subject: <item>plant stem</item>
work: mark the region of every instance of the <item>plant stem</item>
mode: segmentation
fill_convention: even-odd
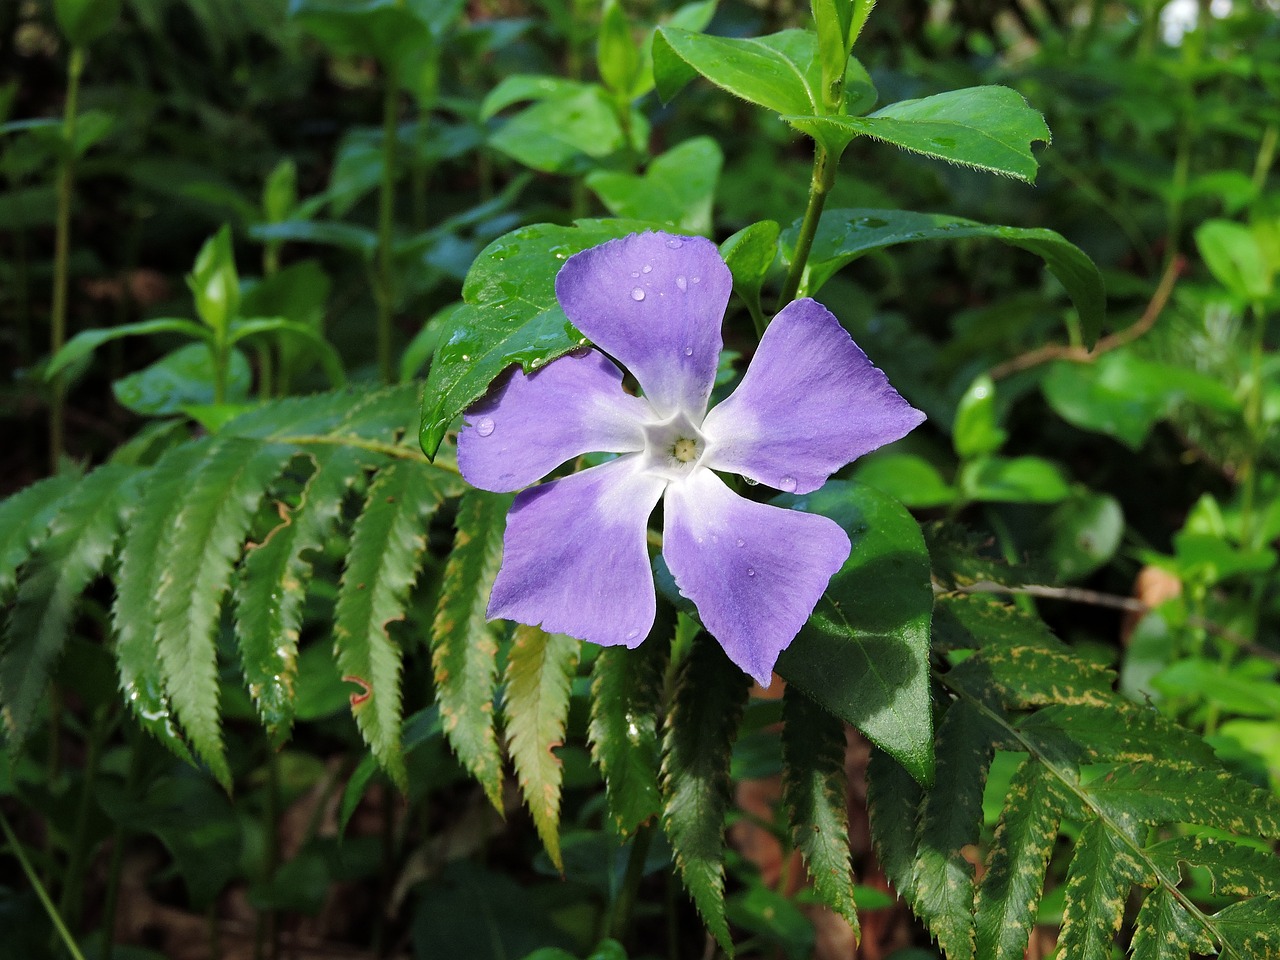
[[[1241,487],[1241,546],[1246,549],[1253,549],[1261,545],[1258,541],[1261,530],[1254,531],[1257,478],[1257,459],[1260,443],[1267,429],[1263,421],[1263,367],[1267,313],[1260,302],[1252,305],[1253,327],[1249,358],[1249,391],[1245,400],[1244,415],[1246,432],[1244,458],[1239,471]]]
[[[609,933],[614,939],[624,942],[630,927],[632,914],[639,886],[644,876],[644,868],[652,837],[653,829],[652,824],[643,824],[637,831],[630,846],[628,864],[621,888],[613,908]]]
[[[815,143],[815,158],[808,200],[790,268],[778,300],[778,310],[794,300],[805,270],[822,211],[829,193],[834,183],[838,166],[838,158],[831,158],[822,146]]]
[[[23,872],[50,919],[58,936],[74,960],[84,960],[84,957],[53,903],[46,889],[33,868],[4,813],[0,810],[0,827],[11,850],[18,861]]]
[[[378,261],[374,293],[377,310],[377,357],[380,381],[391,384],[394,375],[392,352],[394,293],[393,236],[398,122],[399,86],[395,64],[384,64],[383,137],[382,173],[379,204],[378,235]]]
[[[110,729],[106,708],[101,707],[95,711],[89,734],[83,775],[84,779],[76,811],[69,859],[59,901],[59,911],[70,927],[78,926],[83,897],[84,875],[88,861],[87,834],[89,815],[97,786],[96,782],[101,756],[102,747]]]
[[[122,873],[126,831],[122,823],[117,822],[112,837],[111,855],[108,867],[106,893],[100,922],[103,936],[102,960],[112,960],[116,927],[120,884]],[[129,744],[130,758],[125,784],[125,797],[133,797],[143,772],[143,752],[134,726],[126,724],[126,736]]]
[[[74,149],[76,133],[78,94],[84,63],[83,48],[72,47],[67,72],[67,89],[62,127],[62,139],[66,153],[60,166],[56,190],[57,198],[53,287],[51,304],[50,353],[55,355],[66,341],[66,329],[70,220],[74,181]],[[49,421],[49,465],[51,473],[56,473],[64,450],[64,380],[60,374],[52,380]]]

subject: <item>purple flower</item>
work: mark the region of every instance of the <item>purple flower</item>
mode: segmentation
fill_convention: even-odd
[[[778,656],[791,642],[850,553],[850,541],[839,525],[825,517],[750,501],[734,493],[716,473],[734,473],[789,493],[812,492],[842,465],[906,434],[925,418],[894,390],[827,309],[809,298],[791,303],[774,318],[735,393],[707,412],[722,345],[720,327],[733,282],[713,242],[647,232],[614,240],[570,257],[556,277],[556,296],[571,322],[599,348],[564,357],[529,375],[518,369],[494,392],[469,410],[457,443],[461,474],[474,486],[499,493],[520,490],[578,455],[597,451],[618,454],[615,460],[520,492],[508,516],[502,564],[487,608],[489,619],[505,618],[607,645],[638,646],[653,626],[657,604],[646,539],[649,517],[660,499],[664,501],[662,554],[677,584],[732,661],[765,686]],[[625,393],[617,360],[635,376],[644,396]]]

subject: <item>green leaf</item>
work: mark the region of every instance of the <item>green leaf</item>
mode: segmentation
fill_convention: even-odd
[[[975,693],[994,688],[1009,705],[1021,707],[1050,704],[1098,704],[1108,697],[1114,677],[1107,668],[1083,659],[1067,649],[1045,650],[1034,646],[988,647],[953,669],[949,675]]]
[[[970,499],[986,502],[1039,503],[1057,503],[1070,495],[1070,486],[1062,471],[1053,463],[1040,457],[1026,456],[1009,458],[990,456],[969,462],[961,472],[958,484],[964,496]]]
[[[1214,953],[1214,944],[1167,888],[1160,886],[1148,895],[1138,913],[1135,922],[1130,956],[1131,960],[1186,960],[1191,950],[1201,953]]]
[[[657,622],[644,642],[635,651],[622,647],[604,648],[593,664],[591,717],[588,732],[592,755],[605,779],[607,798],[607,821],[619,838],[624,838],[662,812],[662,800],[658,784],[659,750],[657,730],[663,683],[675,626],[669,607],[660,603]]]
[[[1223,946],[1222,956],[1250,960],[1257,958],[1270,958],[1280,955],[1280,897],[1258,897],[1228,906],[1213,916],[1214,924]]]
[[[1105,290],[1101,273],[1089,257],[1054,230],[993,225],[948,215],[896,210],[856,209],[828,209],[821,217],[800,288],[800,296],[814,296],[837,271],[866,253],[903,243],[936,240],[993,239],[1039,256],[1066,290],[1078,312],[1086,343],[1093,344],[1101,332],[1105,318]],[[800,228],[799,220],[783,233],[784,254],[790,259]]]
[[[172,318],[164,318],[121,325],[116,327],[95,329],[81,332],[68,341],[48,362],[44,373],[46,380],[52,379],[72,364],[91,353],[101,344],[127,336],[150,335],[165,333],[180,333],[195,339],[209,341],[209,332],[191,321]]]
[[[1192,777],[1180,764],[1134,763],[1117,767],[1088,788],[1103,813],[1132,822],[1159,824],[1173,822],[1196,823],[1240,834],[1272,838],[1280,836],[1280,799],[1228,773],[1210,768],[1200,770]]]
[[[291,510],[280,503],[281,523],[259,544],[249,544],[235,588],[236,634],[246,685],[269,735],[277,745],[285,740],[294,718],[296,693],[298,644],[306,595],[313,573],[313,564],[305,554],[321,549],[338,524],[345,498],[377,458],[359,449],[338,446],[316,449],[311,455],[315,468],[302,490],[302,501]]]
[[[278,163],[268,175],[264,184],[262,199],[262,208],[267,220],[274,223],[288,219],[297,205],[297,164],[292,158],[285,158]]]
[[[1043,889],[1050,856],[1056,843],[1062,805],[1055,795],[1051,773],[1037,760],[1028,759],[1020,765],[1011,782],[995,832],[985,873],[978,887],[975,904],[976,956],[988,960],[1023,960]]]
[[[427,522],[448,492],[437,468],[403,459],[383,468],[370,486],[363,511],[355,521],[337,599],[333,635],[338,671],[362,689],[352,696],[352,712],[364,739],[393,780],[403,789],[408,784],[400,744],[401,713],[400,679],[402,651],[387,628],[392,621],[403,619],[410,589],[416,580],[427,546]]]
[[[928,508],[948,505],[955,500],[956,491],[942,476],[933,464],[917,455],[888,453],[862,458],[854,469],[853,478],[859,482],[875,488],[911,508]]]
[[[1077,488],[1070,497],[1053,510],[1042,524],[1050,540],[1043,549],[1044,560],[1053,568],[1055,582],[1080,580],[1110,561],[1120,546],[1125,527],[1124,516],[1119,501],[1109,495]]]
[[[730,270],[733,278],[733,288],[755,314],[763,314],[761,304],[761,289],[768,273],[777,257],[780,228],[776,222],[767,220],[751,224],[731,236],[720,245],[720,253]]]
[[[438,702],[446,734],[463,766],[480,782],[497,811],[503,809],[501,794],[502,762],[494,726],[493,701],[496,680],[499,627],[486,620],[486,608],[502,555],[502,538],[512,497],[473,490],[464,494],[458,511],[456,543],[447,563],[431,636],[432,657]]]
[[[1219,763],[1212,748],[1200,737],[1166,719],[1152,707],[1109,697],[1104,703],[1077,703],[1048,706],[1027,717],[1019,727],[1020,738],[1041,753],[1075,765],[1107,761],[1126,762],[1161,762],[1167,765],[1178,765],[1189,772],[1201,769],[1214,769]]]
[[[1048,143],[1051,136],[1041,114],[1029,106],[1018,92],[1003,86],[981,86],[946,92],[934,96],[891,104],[865,117],[806,115],[821,113],[817,109],[782,110],[786,122],[831,147],[863,134],[923,155],[1033,183],[1039,167],[1030,147],[1036,141]]]
[[[536,627],[520,625],[515,629],[507,663],[504,719],[510,752],[520,786],[540,838],[553,864],[563,873],[564,867],[560,851],[559,830],[562,762],[552,749],[563,744],[572,681],[578,660],[580,641],[562,634],[549,634]]]
[[[5,595],[14,587],[16,571],[42,539],[64,496],[74,491],[81,478],[79,470],[71,470],[36,482],[0,503],[0,597]]]
[[[423,61],[430,58],[440,36],[456,18],[459,4],[455,2],[429,3],[405,3],[398,0],[289,0],[289,15],[339,56],[370,56],[393,68],[401,83],[412,90]]]
[[[1150,870],[1135,857],[1136,841],[1115,832],[1114,827],[1103,820],[1094,820],[1080,834],[1071,862],[1063,905],[1063,924],[1058,940],[1058,949],[1062,957],[1101,958],[1110,957],[1114,935],[1120,926],[1128,893],[1132,884],[1147,881]]]
[[[638,81],[641,68],[640,50],[632,34],[631,26],[618,0],[605,0],[597,40],[597,61],[599,74],[605,86],[623,102],[629,99]]]
[[[1212,836],[1184,835],[1157,843],[1147,849],[1147,855],[1155,868],[1175,882],[1180,876],[1182,862],[1208,871],[1211,878],[1213,892],[1219,896],[1246,897],[1260,893],[1280,896],[1280,860],[1271,852]]]
[[[245,534],[267,487],[291,457],[292,451],[285,446],[228,438],[209,444],[187,475],[167,532],[160,540],[150,586],[155,608],[155,646],[173,709],[196,751],[223,785],[229,788],[231,775],[223,750],[218,707],[219,691],[216,644],[223,596],[228,589],[233,568],[242,554]]]
[[[924,784],[933,781],[933,734],[929,698],[929,627],[933,601],[928,555],[916,521],[899,505],[871,487],[833,480],[816,492],[802,496],[783,495],[775,503],[833,518],[851,537],[850,557],[832,579],[810,619],[778,660],[777,672],[834,714],[855,726],[877,745],[891,754]]]
[[[794,846],[801,851],[816,892],[828,906],[841,915],[857,934],[859,927],[850,857],[846,800],[845,739],[843,722],[789,686],[784,693],[783,716],[783,799],[788,810]]]
[[[113,551],[125,519],[137,496],[139,473],[133,468],[107,464],[80,480],[60,504],[55,518],[24,566],[14,602],[9,610],[0,657],[0,705],[11,744],[20,745],[29,733],[33,717],[45,692],[49,675],[66,642],[80,594],[101,571]]]
[[[235,323],[232,327],[229,342],[236,343],[246,338],[268,334],[284,335],[277,338],[283,341],[292,340],[305,345],[316,352],[331,386],[337,389],[346,385],[346,377],[341,358],[336,350],[321,333],[309,325],[281,318],[256,318]]]
[[[622,127],[614,104],[604,89],[596,85],[559,81],[555,90],[510,118],[489,139],[490,145],[530,168],[547,173],[579,174],[619,151],[630,150],[643,155],[649,136],[648,121],[639,111],[631,110],[629,131]]]
[[[867,799],[871,834],[879,861],[887,878],[895,890],[905,892],[914,890],[913,872],[918,850],[918,831],[919,813],[925,794],[919,782],[900,764],[883,751],[873,749],[867,771]]]
[[[495,379],[509,366],[518,362],[527,372],[587,343],[567,319],[555,299],[554,280],[565,259],[575,253],[644,228],[645,224],[618,220],[580,221],[573,227],[539,224],[517,230],[490,243],[474,261],[462,289],[466,305],[451,316],[429,374],[422,405],[421,447],[430,457],[435,455],[453,419],[483,395]]]
[[[54,0],[54,11],[59,27],[71,46],[81,48],[89,46],[108,32],[118,17],[124,0]]]
[[[958,403],[953,430],[953,445],[958,456],[967,459],[996,453],[1003,446],[1008,434],[998,425],[995,404],[995,387],[990,375],[982,374],[973,381]]]
[[[585,182],[614,216],[651,220],[683,232],[706,235],[710,233],[712,222],[712,202],[724,157],[716,141],[708,137],[696,137],[681,143],[650,161],[643,175],[599,170],[589,173]]]
[[[981,823],[982,795],[998,732],[984,714],[964,701],[957,701],[948,708],[939,724],[937,746],[937,777],[932,789],[924,796],[918,828],[918,844],[911,885],[904,893],[948,957],[957,960],[973,956],[975,944],[973,866],[964,856],[964,848],[978,842]]]
[[[367,260],[372,260],[378,245],[377,234],[373,230],[357,225],[336,221],[294,220],[251,225],[246,232],[251,239],[265,243],[300,242],[332,246],[359,254]]]
[[[1252,230],[1243,224],[1225,220],[1207,220],[1195,230],[1195,241],[1201,256],[1217,281],[1236,298],[1246,303],[1263,300],[1270,296],[1274,288],[1274,271]]]
[[[180,413],[187,407],[213,403],[215,396],[215,373],[213,357],[208,346],[202,343],[193,343],[167,354],[147,367],[112,383],[112,392],[118,402],[127,409],[145,416],[166,416]],[[228,353],[225,400],[232,403],[244,401],[249,395],[252,385],[252,369],[241,351],[233,350]]]
[[[733,949],[724,911],[724,819],[730,802],[729,777],[730,750],[747,698],[750,680],[727,659],[717,643],[708,635],[700,632],[679,674],[673,705],[665,724],[662,766],[662,784],[665,803],[663,821],[679,873],[706,926],[725,952],[732,955]]]
[[[156,647],[157,624],[156,585],[165,572],[160,561],[181,509],[182,499],[190,485],[190,479],[214,442],[207,438],[172,448],[153,467],[121,549],[112,616],[115,638],[115,655],[119,670],[121,692],[139,724],[184,760],[191,757],[177,729],[162,666]]]
[[[193,294],[198,315],[219,341],[224,337],[232,321],[239,315],[239,280],[236,270],[230,226],[225,225],[203,245],[196,258],[192,271],[187,277],[187,283]]]

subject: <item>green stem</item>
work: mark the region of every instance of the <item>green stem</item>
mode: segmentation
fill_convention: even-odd
[[[269,885],[274,881],[279,867],[280,851],[280,780],[279,757],[277,752],[268,742],[266,800],[264,807],[264,824],[266,839],[266,851],[264,869],[264,879]],[[272,907],[258,914],[254,952],[255,960],[261,960],[265,957],[275,958],[278,954],[277,931],[277,913]]]
[[[228,351],[220,335],[217,343],[210,348],[213,354],[214,378],[214,404],[221,404],[225,402],[228,358]]]
[[[1263,421],[1263,366],[1267,315],[1261,303],[1254,303],[1251,309],[1253,320],[1253,334],[1250,349],[1249,392],[1245,400],[1244,417],[1246,430],[1244,458],[1239,471],[1241,487],[1241,545],[1247,550],[1261,545],[1258,541],[1261,530],[1254,531],[1257,481],[1257,460],[1260,443],[1266,431]]]
[[[106,708],[100,708],[95,712],[89,735],[83,774],[84,779],[75,817],[69,859],[59,901],[59,911],[70,927],[78,926],[83,897],[84,876],[88,860],[88,821],[97,787],[97,779],[102,747],[110,729]]]
[[[7,817],[0,810],[0,827],[13,854],[18,860],[24,874],[31,885],[52,923],[58,936],[74,960],[84,960],[84,957],[49,896],[47,891],[32,866],[9,823]]]
[[[835,181],[839,157],[831,158],[823,147],[815,143],[815,158],[808,200],[790,268],[778,300],[779,310],[795,299],[805,270],[822,211],[830,191]]]
[[[107,882],[101,919],[103,943],[102,948],[102,960],[112,960],[115,937],[120,884],[122,876],[126,834],[123,824],[118,822],[113,832],[111,855],[108,867]],[[143,772],[143,752],[136,734],[137,728],[129,724],[126,729],[130,752],[130,760],[125,785],[125,797],[133,798]]]
[[[621,942],[625,942],[630,926],[638,889],[644,875],[644,868],[652,838],[653,828],[651,824],[645,824],[638,829],[631,843],[627,868],[620,891],[614,905],[610,922],[610,936]]]
[[[392,383],[394,376],[392,353],[394,293],[393,235],[397,148],[397,129],[399,98],[398,72],[392,63],[385,64],[383,108],[383,161],[379,205],[378,232],[378,266],[374,293],[377,309],[377,358],[380,378],[383,383]]]
[[[1280,140],[1280,127],[1273,123],[1265,129],[1255,160],[1252,182],[1255,189],[1260,193],[1264,187],[1271,166],[1274,161],[1278,140]]]
[[[78,46],[72,48],[67,72],[67,89],[62,127],[63,146],[66,151],[58,174],[53,288],[51,306],[50,353],[55,355],[65,342],[66,338],[70,220],[74,182],[74,147],[76,135],[78,95],[84,63],[84,51]],[[64,450],[64,399],[65,385],[62,376],[53,378],[49,420],[49,464],[51,473],[56,473]]]

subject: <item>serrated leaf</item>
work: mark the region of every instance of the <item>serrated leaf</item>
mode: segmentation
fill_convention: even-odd
[[[321,549],[338,522],[346,494],[362,479],[363,471],[378,461],[373,455],[350,447],[317,448],[312,455],[314,470],[303,488],[301,502],[292,510],[280,504],[281,523],[259,544],[249,545],[235,589],[236,634],[246,685],[269,735],[278,745],[286,737],[293,722],[299,632],[302,624],[303,606],[314,568],[306,553]]]
[[[659,748],[657,729],[663,682],[675,626],[669,605],[659,604],[656,622],[648,637],[638,648],[612,647],[602,650],[593,665],[591,717],[588,732],[592,755],[605,780],[609,824],[618,836],[624,838],[662,812],[662,800],[658,784]]]
[[[1032,646],[1020,647],[996,647],[984,649],[951,671],[955,682],[968,684],[973,691],[993,687],[1010,706],[1022,707],[1057,703],[1074,704],[1100,704],[1110,699],[1114,675],[1107,667],[1085,660],[1066,650],[1045,650]]]
[[[724,911],[724,818],[728,808],[730,751],[746,701],[750,680],[727,659],[717,643],[701,632],[682,666],[671,710],[665,722],[662,760],[663,822],[681,878],[706,926],[727,954],[734,951]]]
[[[569,255],[653,225],[619,220],[585,221],[568,227],[544,223],[522,228],[493,241],[479,254],[469,270],[463,289],[464,306],[451,315],[430,371],[422,402],[421,447],[430,458],[435,455],[453,419],[482,396],[493,381],[508,367],[518,362],[527,372],[587,343],[571,324],[555,300],[555,276]]]
[[[1078,312],[1087,344],[1092,344],[1100,334],[1105,318],[1105,286],[1098,268],[1083,251],[1052,230],[983,224],[963,217],[900,210],[858,209],[827,209],[820,219],[798,295],[814,297],[824,284],[843,267],[870,252],[903,243],[940,240],[992,239],[1037,255],[1067,291]],[[782,234],[783,254],[790,260],[800,228],[798,220]]]
[[[57,510],[61,499],[79,483],[81,475],[77,469],[38,481],[0,503],[0,596],[4,596],[14,587],[16,571],[40,540]]]
[[[18,746],[26,739],[36,708],[44,695],[51,670],[65,644],[80,594],[101,570],[112,553],[138,489],[139,471],[128,467],[107,464],[80,480],[62,502],[43,539],[24,565],[15,598],[8,615],[0,658],[0,704],[11,745]]]
[[[488,622],[485,611],[502,556],[502,538],[512,497],[473,490],[463,496],[456,521],[457,533],[454,548],[447,563],[431,636],[432,658],[437,696],[445,731],[461,763],[479,781],[495,808],[502,812],[501,784],[502,762],[494,727],[493,700],[497,675],[498,627]]]
[[[427,545],[427,522],[445,497],[438,469],[406,459],[383,468],[370,486],[363,510],[355,521],[335,609],[334,644],[339,673],[362,688],[351,697],[353,715],[365,741],[392,779],[403,788],[408,783],[401,750],[401,650],[388,631],[388,624],[404,617],[409,591],[416,580]]]
[[[1272,838],[1280,836],[1280,800],[1242,780],[1218,769],[1201,769],[1189,775],[1185,768],[1176,764],[1137,763],[1120,766],[1089,785],[1089,792],[1101,809],[1115,818],[1154,824],[1177,822],[1202,824],[1238,834]]]
[[[1214,946],[1201,927],[1196,923],[1168,889],[1162,886],[1149,893],[1136,917],[1130,955],[1131,960],[1187,960],[1192,948],[1199,953],[1213,952]]]
[[[599,170],[591,172],[584,181],[614,216],[656,221],[676,230],[705,235],[711,231],[712,204],[723,161],[723,154],[718,144],[710,137],[700,136],[682,142],[649,162],[643,174]]]
[[[283,445],[265,445],[233,437],[210,444],[188,473],[167,535],[161,540],[152,585],[155,608],[155,643],[171,705],[196,751],[224,786],[229,786],[231,775],[223,752],[218,705],[219,695],[216,644],[223,596],[230,585],[232,569],[242,554],[245,536],[256,509],[271,482],[291,457],[292,451]]]
[[[1057,837],[1061,814],[1061,805],[1052,788],[1051,775],[1037,760],[1027,759],[1018,769],[1011,782],[993,840],[986,871],[978,887],[975,903],[976,955],[984,960],[1023,960],[1045,881],[1046,870]]]
[[[1019,735],[1040,753],[1072,765],[1107,761],[1126,762],[1162,762],[1192,770],[1216,767],[1218,761],[1212,749],[1203,739],[1169,721],[1150,707],[1112,697],[1105,705],[1086,703],[1048,706],[1027,717],[1019,726]]]
[[[1038,165],[1030,146],[1037,141],[1048,143],[1051,137],[1042,115],[1028,104],[1018,92],[1003,86],[980,86],[945,92],[930,97],[893,103],[867,116],[783,116],[790,125],[835,149],[860,134],[933,158],[1034,183]],[[818,111],[781,111],[794,114]]]
[[[1213,916],[1214,928],[1222,944],[1221,957],[1233,960],[1272,960],[1280,955],[1280,897],[1262,896],[1230,905]]]
[[[846,801],[845,736],[842,722],[791,686],[784,692],[783,715],[783,799],[789,814],[794,845],[801,851],[815,890],[825,903],[843,917],[856,933],[859,928],[850,855]]]
[[[917,853],[909,889],[902,891],[950,960],[973,957],[975,947],[973,865],[964,855],[965,848],[978,842],[980,826],[982,794],[994,750],[994,743],[999,734],[986,715],[965,701],[957,701],[948,708],[939,725],[936,749],[937,777],[932,788],[924,797],[918,827]]]
[[[868,783],[867,794],[870,830],[880,864],[893,888],[904,895],[912,889],[914,865],[916,859],[919,813],[924,797],[924,789],[904,768],[883,751],[873,749],[868,766],[867,777]]]
[[[552,748],[562,745],[569,706],[571,683],[576,668],[581,641],[562,634],[548,634],[537,627],[520,625],[514,631],[505,677],[504,722],[510,752],[520,786],[540,838],[554,865],[563,872],[558,829],[559,824],[562,765]]]
[[[1126,899],[1132,884],[1147,881],[1149,871],[1134,855],[1135,839],[1119,835],[1105,820],[1094,820],[1080,834],[1070,866],[1063,904],[1063,926],[1057,943],[1062,957],[1103,958],[1110,956],[1113,938],[1121,923]]]
[[[183,759],[190,760],[190,755],[175,725],[165,674],[156,646],[157,620],[155,590],[163,569],[160,564],[190,482],[190,476],[214,442],[206,438],[170,449],[152,468],[136,512],[128,528],[120,556],[116,596],[112,612],[121,690],[140,725]]]
[[[872,488],[856,483],[832,481],[810,495],[778,497],[777,504],[826,516],[836,521],[849,535],[853,546],[848,560],[832,578],[814,613],[779,659],[776,672],[840,718],[854,725],[879,747],[888,751],[924,783],[931,782],[933,771],[933,736],[929,697],[929,627],[933,601],[928,556],[917,522],[899,504]]]
[[[1147,856],[1158,871],[1176,881],[1181,875],[1180,864],[1184,862],[1209,872],[1214,893],[1224,896],[1245,897],[1261,893],[1280,896],[1280,860],[1272,853],[1211,836],[1186,835],[1172,838],[1155,844],[1147,849]]]

